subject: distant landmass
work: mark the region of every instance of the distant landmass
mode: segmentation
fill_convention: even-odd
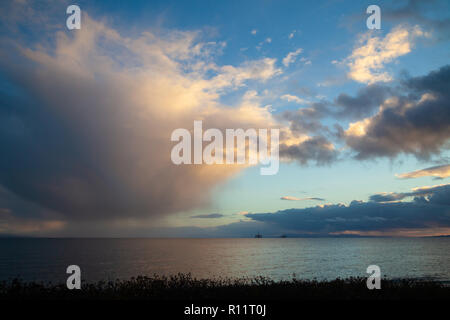
[[[322,234],[318,235],[304,234],[293,234],[273,235],[266,235],[258,234],[254,237],[257,238],[385,238],[388,236],[373,236],[353,235],[326,235]]]
[[[273,235],[269,235],[257,234],[258,238],[263,238],[261,237],[268,238],[392,238],[392,236],[377,236],[361,235],[351,234],[335,235],[319,234],[315,235],[307,234],[291,234]],[[416,237],[419,238],[450,238],[450,235],[441,235],[437,236],[426,236]]]
[[[438,236],[426,236],[423,238],[450,238],[450,235],[440,235]]]

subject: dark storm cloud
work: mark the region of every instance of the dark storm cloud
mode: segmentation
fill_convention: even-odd
[[[289,231],[300,233],[304,232],[321,233],[352,231],[383,231],[397,229],[419,229],[433,227],[450,227],[450,184],[412,189],[411,193],[397,193],[387,194],[383,197],[379,196],[372,196],[370,202],[354,201],[348,206],[342,204],[317,206],[308,208],[283,210],[272,213],[263,213],[247,214],[247,217],[255,221],[264,222]],[[414,200],[410,202],[383,202],[403,199],[408,196],[415,196]],[[381,200],[383,203],[377,202]]]
[[[119,84],[111,84],[111,88],[116,87],[116,91],[112,92],[101,85],[58,70],[49,69],[44,76],[29,70],[18,72],[17,68],[11,79],[25,91],[30,98],[21,100],[14,99],[14,108],[7,97],[2,96],[1,115],[0,144],[3,150],[9,150],[0,159],[0,180],[3,185],[16,194],[29,201],[37,203],[46,208],[79,218],[97,219],[106,216],[115,217],[131,209],[134,214],[141,215],[155,212],[163,212],[176,203],[169,192],[165,193],[161,184],[164,179],[160,179],[158,184],[149,183],[144,188],[140,188],[131,180],[136,171],[130,167],[132,163],[131,154],[147,158],[147,166],[152,166],[154,159],[145,156],[146,152],[151,152],[151,147],[135,134],[147,124],[136,122],[127,110],[120,111],[120,107],[127,104],[120,92]],[[129,148],[123,149],[127,140],[142,145],[142,151],[137,154]],[[134,123],[135,129],[125,129],[122,123]],[[116,151],[120,145],[123,152],[121,155]],[[114,168],[117,161],[121,163],[121,168]],[[168,211],[176,210],[177,205]],[[179,203],[178,210],[183,206]]]
[[[232,176],[240,169],[230,166],[175,166],[171,160],[171,133],[177,128],[190,128],[203,109],[210,107],[210,115],[203,117],[205,122],[214,123],[220,128],[251,127],[267,127],[267,122],[259,123],[243,114],[215,107],[211,88],[233,86],[234,74],[218,85],[191,78],[179,69],[179,62],[192,63],[209,57],[209,52],[199,50],[195,32],[170,32],[161,38],[148,32],[135,38],[126,38],[105,24],[94,20],[84,13],[84,27],[76,32],[66,34],[64,25],[58,34],[42,29],[42,35],[35,39],[36,46],[30,46],[21,36],[21,28],[14,34],[1,34],[0,39],[0,146],[2,153],[0,160],[0,186],[25,203],[33,203],[49,212],[56,213],[61,221],[70,222],[82,220],[96,222],[151,218],[201,207],[210,201],[212,187]],[[0,208],[7,209],[10,214],[32,218],[41,214],[37,210],[13,208],[11,202],[0,202]],[[265,60],[257,63],[256,70],[273,67]],[[249,77],[261,77],[240,70],[236,73],[244,73]],[[21,21],[14,21],[18,25],[22,26]],[[6,14],[0,11],[1,19]]]
[[[428,75],[415,77],[413,78],[408,78],[403,81],[405,87],[416,92],[420,93],[425,92],[429,92],[438,93],[442,95],[446,95],[448,97],[450,89],[450,64],[442,67],[438,70],[431,71]]]
[[[358,90],[355,96],[351,96],[345,93],[341,93],[332,101],[324,100],[320,102],[311,103],[308,108],[303,108],[293,111],[286,111],[280,114],[279,119],[290,122],[290,127],[293,132],[306,133],[330,133],[329,128],[321,123],[321,120],[328,117],[332,118],[349,119],[359,119],[372,114],[375,109],[377,109],[384,100],[395,93],[395,90],[385,85],[376,84],[372,84]]]
[[[199,218],[203,219],[216,218],[221,218],[225,216],[222,214],[217,213],[213,213],[211,214],[204,214],[192,216],[189,218]]]
[[[346,143],[357,153],[357,158],[364,159],[382,156],[393,157],[401,153],[412,154],[419,158],[425,159],[434,154],[439,154],[444,149],[448,148],[448,140],[450,136],[450,66],[447,65],[424,76],[407,79],[402,83],[409,92],[408,96],[400,96],[389,99],[383,103],[382,107],[376,115],[362,122],[354,124],[345,134]]]
[[[391,94],[393,90],[386,86],[373,84],[361,89],[360,89],[355,97],[342,93],[333,102],[325,101],[310,103],[308,107],[304,108],[300,108],[294,111],[289,110],[281,113],[277,116],[280,121],[288,122],[291,132],[298,134],[307,134],[313,136],[302,143],[292,145],[280,144],[280,156],[291,160],[295,160],[301,164],[306,164],[310,162],[320,165],[329,164],[337,160],[339,153],[333,146],[329,139],[336,138],[342,139],[344,135],[343,130],[340,126],[336,124],[337,133],[332,131],[328,126],[321,122],[326,118],[335,118],[356,119],[361,118],[370,114]]]
[[[426,202],[437,204],[450,206],[450,186],[446,185],[441,188],[436,188],[432,194],[427,197],[420,197],[414,199],[417,201],[428,201]]]
[[[329,164],[337,160],[338,155],[338,151],[334,149],[333,145],[326,138],[319,136],[315,136],[317,137],[312,137],[298,144],[291,145],[287,145],[283,143],[280,144],[280,157],[283,158],[296,161],[301,164],[306,164],[312,162],[318,165],[324,165]]]
[[[311,104],[306,108],[301,108],[294,111],[289,110],[283,112],[279,115],[276,116],[283,121],[287,121],[292,132],[305,134],[308,133],[321,133],[323,134],[328,132],[328,127],[325,126],[319,121],[329,114],[328,106],[328,102],[316,102]]]
[[[426,228],[431,226],[450,227],[450,210],[449,206],[430,203],[410,202],[381,203],[371,202],[358,202],[354,201],[349,206],[341,205],[333,205],[301,209],[294,209],[284,210],[273,213],[259,213],[246,215],[251,219],[272,224],[278,227],[297,232],[310,232],[319,233],[342,232],[350,230],[365,231],[379,231],[403,228]]]
[[[371,195],[370,198],[371,201],[378,202],[388,202],[397,201],[403,199],[408,196],[407,194],[403,193],[381,193],[379,194]]]
[[[334,149],[332,142],[325,136],[334,136],[328,127],[322,124],[321,120],[329,115],[328,101],[310,103],[308,108],[301,108],[294,111],[284,111],[276,117],[281,121],[288,122],[290,131],[295,134],[303,135],[307,134],[312,136],[297,144],[289,144],[283,143],[283,138],[280,143],[280,157],[286,159],[296,161],[301,164],[314,163],[318,165],[330,164],[336,160],[338,156],[338,151]]]
[[[335,116],[342,118],[353,119],[359,119],[369,115],[390,95],[392,94],[393,90],[387,86],[375,84],[371,84],[366,87],[359,89],[355,97],[342,93],[333,101],[338,110],[335,112]]]
[[[387,6],[382,8],[382,19],[403,23],[418,24],[435,32],[438,40],[447,40],[450,36],[450,19],[448,15],[450,11],[450,3],[446,0],[430,0],[426,1],[418,0],[409,0],[402,6],[394,8]],[[436,15],[442,13],[447,14],[447,16],[441,17],[436,17]]]
[[[341,92],[333,101],[323,101],[309,104],[308,108],[303,108],[293,111],[285,111],[278,115],[279,120],[287,122],[292,133],[307,134],[313,137],[298,145],[280,145],[280,155],[292,159],[304,164],[310,161],[320,164],[330,163],[337,159],[338,151],[329,147],[331,143],[328,139],[344,140],[349,147],[356,152],[356,157],[361,160],[379,157],[394,157],[402,153],[411,154],[421,159],[427,159],[434,155],[440,154],[442,150],[448,148],[448,140],[450,136],[450,66],[446,65],[424,76],[403,78],[396,86],[373,84],[360,89],[354,97]],[[336,133],[322,122],[326,119],[340,118],[345,119],[361,119],[370,116],[362,121],[351,124],[349,130],[345,131],[340,125],[335,124]],[[372,115],[377,108],[377,113]]]
[[[277,119],[282,122],[287,122],[291,133],[295,135],[314,135],[297,144],[287,144],[283,142],[283,131],[279,150],[281,158],[296,161],[301,164],[314,163],[318,165],[330,164],[338,158],[338,152],[334,148],[332,142],[328,140],[326,136],[333,136],[329,128],[321,123],[321,120],[329,114],[328,105],[328,101],[310,103],[308,108],[300,108],[294,111],[288,110],[276,115]]]
[[[168,31],[163,34],[146,32],[128,37],[103,22],[92,19],[87,12],[83,13],[83,29],[68,33],[63,24],[56,29],[39,29],[41,34],[31,33],[33,41],[21,36],[29,29],[35,29],[41,22],[41,11],[29,9],[22,17],[20,7],[13,17],[4,17],[9,10],[0,12],[1,21],[16,26],[0,36],[0,148],[5,151],[0,158],[0,186],[16,197],[14,203],[2,201],[0,207],[4,212],[24,219],[42,216],[41,211],[20,207],[17,202],[32,203],[61,222],[85,227],[84,223],[101,224],[111,228],[104,222],[137,224],[136,220],[144,221],[147,226],[164,215],[201,208],[210,203],[213,187],[225,181],[241,170],[242,166],[225,165],[177,166],[171,160],[171,135],[176,128],[192,128],[193,121],[201,119],[213,128],[270,128],[276,124],[269,111],[258,106],[242,106],[233,111],[217,101],[224,89],[235,90],[246,81],[264,81],[280,72],[275,66],[275,59],[265,58],[261,60],[248,61],[238,66],[220,68],[211,63],[208,68],[218,67],[213,78],[196,69],[195,76],[184,69],[184,65],[197,66],[215,58],[214,50],[210,50],[208,43],[203,43],[199,31]],[[302,156],[322,156],[321,152],[313,152],[314,144],[310,141],[305,144],[307,150]]]

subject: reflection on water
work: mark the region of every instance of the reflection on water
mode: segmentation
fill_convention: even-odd
[[[382,275],[391,278],[407,277],[418,278],[430,278],[442,281],[450,281],[450,238],[411,239],[407,238],[368,238],[276,239],[266,239],[261,239],[0,239],[0,280],[6,280],[18,276],[25,280],[33,280],[59,282],[66,279],[65,269],[68,265],[75,264],[81,267],[83,279],[87,281],[105,280],[118,278],[124,279],[139,275],[186,273],[190,272],[196,277],[238,277],[262,275],[277,279],[288,279],[294,274],[299,278],[333,279],[337,277],[368,276],[365,272],[368,265],[375,264],[381,267]]]

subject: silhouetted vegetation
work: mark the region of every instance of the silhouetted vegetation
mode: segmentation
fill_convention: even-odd
[[[409,279],[397,280],[382,279],[381,290],[368,290],[366,284],[366,278],[358,278],[336,279],[331,281],[299,280],[294,277],[288,281],[274,281],[264,277],[233,279],[227,278],[205,279],[197,279],[188,274],[179,274],[172,276],[141,276],[127,280],[119,280],[107,282],[102,281],[95,283],[82,283],[82,290],[68,290],[65,283],[61,284],[25,282],[18,279],[0,282],[0,299],[128,299],[169,300],[224,300],[228,299],[248,301],[261,301],[294,300],[305,299],[310,300],[333,299],[345,300],[352,299],[450,299],[450,287],[434,281],[421,281]]]

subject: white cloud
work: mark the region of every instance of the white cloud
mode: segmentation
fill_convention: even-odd
[[[441,166],[437,166],[419,170],[411,172],[409,172],[401,174],[396,174],[397,177],[401,179],[406,179],[422,177],[429,176],[443,179],[444,178],[450,177],[450,165],[439,165]]]
[[[272,58],[262,58],[264,59],[248,61],[237,67],[229,65],[214,68],[220,73],[210,80],[207,85],[210,88],[215,90],[223,88],[242,86],[244,82],[248,80],[252,80],[265,81],[273,77],[282,73],[282,70],[275,66],[276,59]]]
[[[301,104],[305,104],[309,103],[309,101],[294,95],[286,94],[280,97],[280,98],[289,102],[295,102]]]
[[[429,35],[422,31],[418,26],[411,28],[401,26],[394,29],[383,38],[377,37],[371,30],[362,36],[359,41],[359,46],[354,49],[352,53],[345,61],[350,69],[348,77],[356,81],[369,84],[377,82],[387,82],[392,80],[392,76],[388,72],[384,71],[384,66],[398,57],[402,56],[411,52],[415,38]]]
[[[288,67],[291,63],[295,62],[297,56],[301,53],[302,53],[303,49],[301,48],[298,49],[292,52],[289,52],[285,58],[283,58],[282,62],[285,67]]]
[[[302,62],[306,65],[311,65],[312,62],[310,62],[312,61],[304,57],[303,57],[299,60]]]

